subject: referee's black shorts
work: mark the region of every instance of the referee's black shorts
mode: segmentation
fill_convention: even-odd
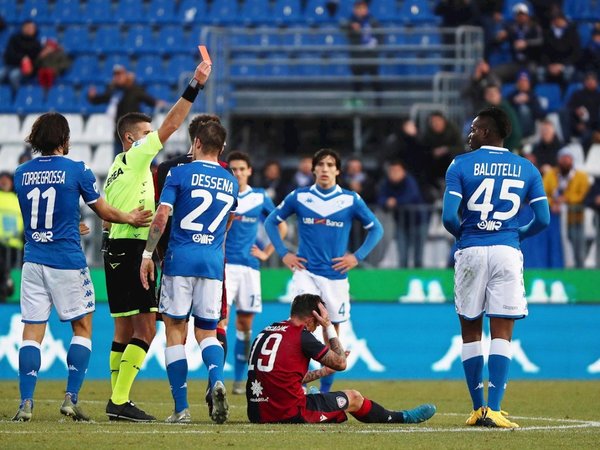
[[[146,241],[137,239],[109,239],[104,261],[109,306],[112,317],[126,317],[141,313],[158,312],[158,305],[156,297],[156,281],[149,281],[150,287],[147,291],[141,284],[139,272],[143,252],[145,248]],[[155,267],[155,280],[157,279],[157,272]]]

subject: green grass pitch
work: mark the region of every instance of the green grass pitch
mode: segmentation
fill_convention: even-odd
[[[361,448],[452,449],[496,448],[501,449],[585,449],[600,448],[600,381],[514,381],[509,384],[503,407],[522,428],[515,430],[487,429],[463,425],[471,409],[466,388],[461,381],[392,381],[362,382],[340,381],[335,383],[335,389],[356,388],[368,397],[391,409],[401,409],[427,402],[435,403],[439,412],[428,422],[418,425],[363,424],[350,417],[347,423],[339,425],[252,425],[247,422],[244,396],[229,396],[231,415],[229,422],[221,426],[211,423],[202,399],[205,382],[195,380],[188,383],[193,424],[177,425],[161,423],[139,424],[109,422],[103,413],[110,390],[108,381],[86,381],[80,397],[85,411],[96,420],[92,423],[76,423],[60,415],[59,411],[65,382],[38,381],[33,421],[29,423],[15,423],[10,420],[18,407],[18,382],[0,382],[0,449],[41,448],[79,449],[83,450],[133,448],[148,449],[223,448],[300,448],[357,449]],[[132,397],[143,409],[163,420],[171,413],[172,404],[167,381],[140,381],[134,385]]]

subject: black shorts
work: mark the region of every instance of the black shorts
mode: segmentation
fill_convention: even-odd
[[[147,290],[142,286],[139,273],[142,257],[146,242],[138,239],[109,239],[107,250],[104,255],[104,261],[108,299],[110,310],[112,317],[122,317],[131,316],[139,313],[158,312],[158,306],[156,295],[156,281],[149,280],[150,288]],[[154,280],[157,278],[156,266]]]
[[[347,416],[345,412],[349,403],[348,398],[344,392],[339,391],[325,393],[309,394],[306,395],[306,408],[302,414],[302,418],[305,423],[340,423],[347,420]]]

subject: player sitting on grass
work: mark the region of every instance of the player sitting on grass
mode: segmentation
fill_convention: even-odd
[[[348,412],[361,422],[370,423],[420,423],[429,419],[437,412],[433,404],[424,404],[410,410],[395,411],[386,409],[377,403],[366,398],[357,390],[349,390],[305,395],[301,385],[346,368],[346,355],[324,304],[319,295],[303,294],[295,297],[291,307],[291,317],[287,320],[267,326],[257,337],[253,343],[248,365],[247,398],[247,411],[250,422],[257,423],[339,423],[346,421]],[[319,324],[326,330],[329,346],[324,345],[312,334]],[[309,359],[314,359],[324,366],[320,369],[308,372]]]

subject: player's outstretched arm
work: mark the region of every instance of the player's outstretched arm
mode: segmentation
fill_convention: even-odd
[[[140,279],[143,286],[147,291],[149,288],[148,277],[152,281],[154,281],[154,263],[152,259],[152,255],[157,246],[160,239],[165,229],[171,209],[170,205],[161,204],[158,208],[149,230],[149,234],[144,251],[142,255],[142,261],[140,267]]]
[[[550,222],[550,217],[549,206],[547,198],[543,198],[530,204],[534,214],[534,218],[526,225],[519,227],[518,231],[520,240],[522,240],[538,233],[548,226]]]
[[[158,130],[158,136],[163,145],[168,139],[181,125],[189,113],[194,100],[198,93],[203,87],[210,75],[212,66],[206,62],[202,61],[196,68],[193,78],[180,98],[170,110]]]
[[[143,209],[142,207],[135,209],[128,213],[119,210],[110,205],[101,197],[96,201],[88,206],[102,219],[107,222],[123,224],[128,224],[135,227],[148,227],[152,218],[152,211]]]

